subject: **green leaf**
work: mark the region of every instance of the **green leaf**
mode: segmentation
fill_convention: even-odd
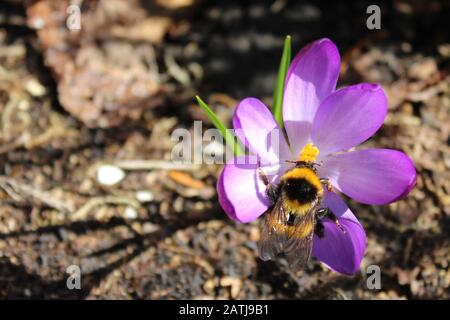
[[[232,149],[235,156],[243,155],[243,151],[237,141],[237,138],[232,134],[231,130],[227,130],[226,126],[224,124],[217,116],[211,108],[197,95],[195,97],[199,105],[205,112],[211,121],[214,125],[219,131],[224,138],[228,146]]]
[[[284,42],[283,51],[279,68],[276,81],[273,100],[273,113],[276,120],[281,127],[283,127],[282,108],[284,89],[286,78],[287,73],[289,66],[291,58],[291,36],[286,36]]]

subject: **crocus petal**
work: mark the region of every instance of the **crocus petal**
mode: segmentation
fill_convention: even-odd
[[[240,102],[235,111],[233,122],[236,136],[254,153],[260,157],[262,162],[269,163],[278,163],[280,158],[287,159],[291,158],[290,151],[283,134],[269,109],[259,100],[255,98],[246,98]]]
[[[320,39],[303,48],[297,55],[292,62],[288,71],[284,95],[283,108],[283,117],[285,126],[292,150],[296,156],[308,139],[312,121],[321,102],[331,93],[335,90],[340,68],[340,56],[336,46],[330,39]]]
[[[319,170],[319,175],[330,179],[331,184],[346,195],[359,202],[367,204],[386,204],[395,201],[409,193],[414,186],[416,181],[416,172],[412,161],[407,155],[397,150],[383,149],[366,149],[346,153],[331,155],[324,159],[324,164]]]
[[[257,167],[256,156],[242,156],[232,159],[225,165],[217,183],[218,198],[221,205],[230,218],[238,222],[247,223],[256,219],[266,211],[270,204],[270,202],[266,195],[266,187],[258,176],[256,171]],[[273,182],[278,176],[274,175],[270,177]]]
[[[323,205],[331,210],[338,219],[345,232],[338,228],[335,222],[327,218],[322,219],[324,227],[324,236],[321,238],[314,234],[313,245],[313,255],[331,269],[342,274],[351,275],[359,271],[361,262],[364,256],[366,244],[366,236],[362,226],[343,200],[342,200],[335,194],[331,192],[327,192],[324,199]]]
[[[347,150],[361,143],[372,136],[382,125],[387,113],[387,99],[381,87],[376,84],[363,83],[357,85],[351,86],[338,90],[326,98],[320,106],[314,119],[312,127],[311,138],[314,143],[319,149],[322,157],[328,154],[339,151]]]

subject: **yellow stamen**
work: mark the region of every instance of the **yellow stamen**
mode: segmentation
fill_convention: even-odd
[[[319,149],[311,143],[307,143],[301,152],[299,156],[299,161],[310,162],[314,162],[319,153]]]

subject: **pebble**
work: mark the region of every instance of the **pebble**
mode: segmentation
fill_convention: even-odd
[[[108,186],[111,186],[116,184],[122,180],[125,176],[125,172],[123,170],[116,166],[110,165],[104,165],[97,169],[97,180],[100,184]]]
[[[154,199],[154,195],[151,191],[143,190],[139,190],[141,191],[137,191],[135,196],[138,201],[142,203],[149,202],[153,201]]]
[[[39,82],[35,79],[29,79],[25,84],[25,88],[31,95],[35,97],[39,97],[43,96],[46,92],[46,90],[44,86]]]
[[[242,280],[238,278],[234,277],[227,276],[223,277],[222,277],[220,281],[220,285],[223,287],[230,287],[230,292],[231,298],[236,299],[238,296],[241,290],[242,286]]]
[[[429,57],[416,62],[412,65],[408,71],[409,78],[410,77],[415,79],[424,80],[430,77],[430,76],[438,71],[438,67],[436,62],[434,58]]]
[[[153,233],[160,230],[160,227],[158,225],[148,222],[147,222],[142,225],[142,230],[144,234],[148,234]]]
[[[127,219],[136,219],[138,217],[138,213],[137,213],[136,209],[130,206],[128,206],[127,208],[126,206],[124,213],[124,217]]]

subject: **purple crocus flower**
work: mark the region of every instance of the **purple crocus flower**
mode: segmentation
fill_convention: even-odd
[[[388,204],[408,194],[415,184],[416,172],[413,163],[406,154],[395,150],[379,149],[350,150],[371,137],[382,125],[387,113],[387,99],[380,85],[363,83],[335,90],[340,68],[340,55],[334,43],[328,39],[321,39],[308,45],[299,52],[292,62],[287,75],[283,105],[283,118],[288,141],[283,134],[268,108],[257,98],[247,98],[241,101],[235,110],[233,125],[237,136],[253,154],[234,158],[225,165],[219,179],[217,189],[220,204],[231,219],[244,223],[252,222],[268,210],[271,204],[265,192],[266,188],[257,173],[258,166],[255,157],[259,159],[261,167],[269,177],[271,183],[276,184],[283,173],[292,168],[293,164],[285,161],[297,159],[306,145],[317,147],[319,154],[315,161],[322,163],[318,168],[318,176],[329,180],[334,190],[338,190],[356,201],[367,204]],[[366,237],[362,225],[344,202],[336,193],[326,191],[322,205],[331,209],[346,232],[339,229],[334,221],[323,219],[324,235],[321,239],[314,234],[312,255],[336,272],[350,275],[359,271],[366,245]],[[278,133],[279,146],[274,147],[267,137]]]

